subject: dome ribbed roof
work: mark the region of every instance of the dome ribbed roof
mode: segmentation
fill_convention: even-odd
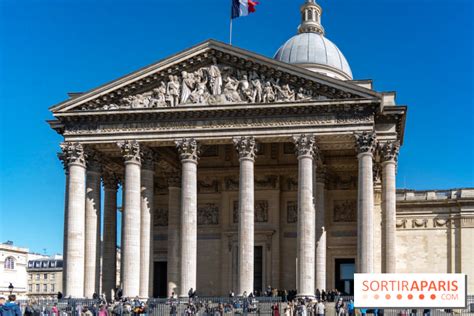
[[[314,68],[319,68],[316,66],[327,66],[327,68],[332,68],[345,75],[346,79],[352,79],[352,73],[349,65],[345,57],[335,44],[321,34],[313,33],[301,33],[293,37],[280,47],[274,57],[276,60],[292,64],[302,64],[308,68],[313,68],[312,64],[315,64]],[[324,67],[321,72],[331,70]]]

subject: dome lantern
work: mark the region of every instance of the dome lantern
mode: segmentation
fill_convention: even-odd
[[[322,8],[313,0],[307,0],[301,7],[302,21],[298,29],[298,33],[315,33],[319,34],[324,35],[324,29],[321,23]]]
[[[345,57],[335,44],[325,37],[325,31],[321,23],[322,8],[313,0],[305,0],[305,2],[301,7],[301,13],[302,21],[298,28],[298,34],[291,38],[279,48],[274,57],[274,59],[285,63],[294,64],[312,71],[342,80],[353,80],[351,69]]]

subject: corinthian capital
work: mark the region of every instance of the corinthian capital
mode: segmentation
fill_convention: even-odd
[[[199,147],[197,141],[193,138],[183,138],[183,139],[175,141],[176,146],[178,150],[180,157],[181,160],[193,160],[193,161],[197,162],[199,153]]]
[[[296,151],[296,155],[299,157],[304,156],[308,156],[313,157],[317,148],[315,144],[315,139],[313,135],[301,134],[303,135],[294,136],[293,139],[295,145]]]
[[[241,159],[249,159],[254,160],[256,156],[257,151],[255,138],[251,136],[247,137],[248,136],[243,136],[241,137],[237,137],[233,139],[233,142],[236,149],[239,155],[240,160]]]
[[[140,146],[138,142],[134,140],[132,141],[128,140],[126,141],[122,141],[117,143],[122,152],[123,157],[126,162],[134,162],[139,163],[141,162],[140,151]]]
[[[141,156],[142,165],[142,169],[150,170],[154,170],[154,164],[156,160],[157,156],[157,155],[151,148],[147,147],[142,147],[140,152]]]
[[[355,135],[356,145],[356,149],[358,153],[358,154],[365,153],[369,153],[373,154],[376,148],[377,142],[376,136],[375,132],[367,133],[369,132],[365,132],[361,133],[356,133]]]
[[[397,162],[400,148],[400,142],[398,141],[390,141],[385,143],[380,146],[380,155],[382,162],[392,161]]]
[[[65,142],[60,145],[60,146],[62,150],[62,153],[58,155],[60,159],[63,163],[65,166],[69,166],[71,164],[79,164],[85,166],[86,155],[85,154],[83,146],[79,143]]]

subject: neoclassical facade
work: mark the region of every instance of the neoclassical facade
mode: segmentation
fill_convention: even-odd
[[[207,41],[86,93],[71,94],[69,99],[51,108],[54,118],[49,125],[64,138],[59,156],[65,169],[64,290],[66,296],[89,297],[100,291],[109,294],[117,285],[116,236],[121,235],[121,287],[125,296],[165,296],[174,291],[184,298],[191,287],[203,295],[223,295],[232,290],[240,294],[268,286],[297,290],[300,295],[314,295],[316,288],[335,288],[351,293],[353,272],[388,272],[409,271],[412,267],[407,240],[411,234],[418,234],[418,220],[434,221],[428,211],[420,220],[406,201],[399,201],[403,211],[397,215],[396,171],[399,150],[403,142],[407,106],[395,104],[395,93],[374,91],[371,81],[353,80],[349,64],[336,46],[326,38],[320,20],[322,9],[312,0],[307,0],[301,8],[302,21],[297,35],[280,48],[273,59],[216,41]],[[473,191],[464,190],[467,208],[455,220],[468,223],[465,236],[472,235]],[[472,249],[464,249],[465,256],[453,271],[472,273]],[[453,213],[449,212],[435,218],[435,228],[446,229]],[[413,219],[417,229],[402,228],[400,221]],[[117,225],[117,213],[121,199],[121,224]]]

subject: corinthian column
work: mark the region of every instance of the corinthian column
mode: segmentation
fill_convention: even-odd
[[[365,133],[355,134],[356,142],[356,147],[358,154],[358,207],[357,216],[358,238],[358,254],[357,269],[359,273],[370,273],[374,271],[373,261],[374,259],[374,227],[373,223],[374,209],[374,197],[373,174],[373,153],[376,147],[376,137],[375,133]]]
[[[316,284],[316,288],[320,290],[326,289],[326,242],[325,219],[325,171],[323,166],[319,167],[318,165],[316,172],[315,206],[316,208]]]
[[[168,297],[170,297],[173,292],[177,293],[177,291],[180,287],[179,284],[179,273],[180,237],[180,215],[181,193],[181,177],[176,174],[168,175],[169,199],[168,208],[168,250],[167,257],[168,263],[167,267]]]
[[[384,143],[380,150],[382,163],[382,203],[384,236],[383,241],[383,254],[385,266],[383,272],[388,273],[396,273],[396,168],[400,144],[398,141]]]
[[[154,154],[152,150],[148,148],[142,148],[141,193],[141,219],[140,242],[140,298],[147,298],[151,296],[150,289],[150,276],[152,244],[152,217],[154,197]]]
[[[297,284],[297,296],[315,296],[315,234],[316,230],[315,213],[313,202],[313,156],[316,148],[315,144],[314,136],[310,135],[300,135],[294,137],[294,142],[296,146],[296,152],[298,159],[298,212],[297,235],[297,257],[298,261]]]
[[[239,211],[238,234],[238,265],[239,269],[238,284],[238,295],[242,295],[244,292],[249,293],[253,293],[254,281],[254,191],[254,164],[256,153],[256,143],[254,137],[241,137],[233,140],[235,146],[239,154],[240,170],[239,193]]]
[[[85,219],[85,265],[84,296],[87,298],[92,298],[94,293],[99,294],[100,276],[100,239],[101,209],[101,173],[100,156],[92,150],[87,150],[86,188]]]
[[[180,276],[181,276],[179,292],[179,297],[187,297],[190,289],[196,290],[197,258],[197,165],[199,151],[197,141],[193,139],[186,138],[175,142],[177,147],[182,165],[182,182],[181,205],[181,212],[180,217],[181,223],[180,238],[181,242],[180,257]]]
[[[109,173],[103,173],[104,201],[104,217],[103,246],[102,269],[102,292],[106,294],[108,299],[112,299],[112,290],[115,290],[117,281],[116,279],[117,269],[116,263],[117,257],[117,201],[118,179],[115,174]]]
[[[70,296],[74,298],[82,298],[84,294],[84,247],[85,211],[85,186],[86,170],[84,150],[82,144],[66,142],[61,144],[62,156],[67,165],[69,175],[66,188],[67,196],[66,226],[67,230],[64,248],[66,250],[65,257],[66,284],[64,290],[66,296]]]
[[[141,190],[141,166],[140,147],[137,141],[126,141],[118,143],[122,151],[125,163],[124,192],[125,201],[122,214],[123,218],[123,231],[122,235],[123,251],[121,254],[121,260],[123,260],[123,278],[122,282],[123,288],[123,296],[128,297],[134,297],[139,295],[140,281],[140,236]]]

